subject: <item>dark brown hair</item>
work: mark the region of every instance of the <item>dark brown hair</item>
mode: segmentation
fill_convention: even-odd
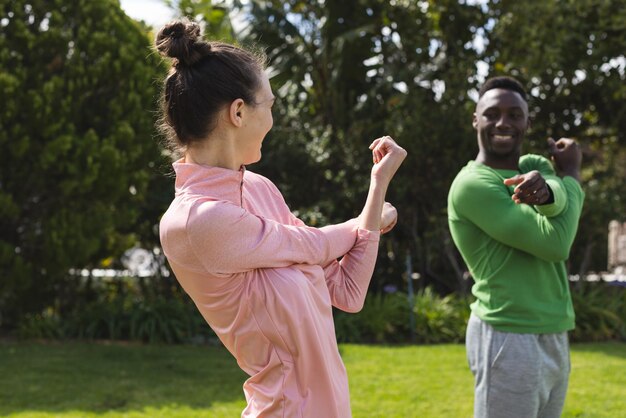
[[[253,53],[237,46],[220,42],[208,42],[202,38],[199,24],[187,20],[176,20],[165,25],[157,35],[155,45],[161,55],[172,58],[172,67],[165,81],[161,101],[161,115],[159,127],[167,138],[169,148],[177,153],[193,142],[202,140],[215,128],[217,113],[226,105],[237,99],[242,99],[248,104],[255,105],[255,94],[261,87],[260,74],[264,71],[266,60],[264,54],[257,52]]]

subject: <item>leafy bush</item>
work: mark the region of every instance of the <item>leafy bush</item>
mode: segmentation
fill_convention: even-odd
[[[187,301],[180,298],[168,299],[161,297],[146,299],[133,299],[133,296],[118,296],[111,300],[97,300],[62,315],[49,311],[41,315],[30,315],[21,320],[17,335],[24,338],[35,338],[58,339],[67,338],[141,341],[151,343],[215,342],[217,338],[201,316],[191,301]]]
[[[41,314],[31,314],[24,317],[19,324],[18,331],[18,335],[22,338],[32,338],[37,339],[41,338],[46,339],[57,339],[65,337],[65,329],[58,315],[51,310],[48,310]]]
[[[168,298],[161,296],[142,296],[130,283],[114,283],[98,287],[96,299],[61,314],[53,309],[48,309],[40,314],[26,316],[20,323],[19,332],[20,337],[54,339],[75,338],[140,341],[150,343],[217,343],[217,338],[195,307],[183,294],[176,294]],[[365,343],[456,343],[464,341],[465,331],[470,312],[468,298],[453,294],[442,297],[430,288],[425,288],[416,294],[412,307],[414,318],[414,340],[411,335],[409,302],[406,293],[372,294],[367,297],[362,311],[356,314],[335,311],[335,330],[339,342]],[[581,283],[572,292],[578,327],[570,334],[573,342],[603,341],[619,339],[626,340],[626,289],[611,286],[601,283]]]
[[[335,312],[335,325],[338,341],[343,342],[378,343],[411,342],[410,317],[410,312],[408,299],[405,293],[398,292],[391,294],[374,294],[367,297],[363,310],[356,314],[349,314],[342,312]],[[464,340],[465,330],[469,314],[469,301],[465,298],[453,294],[443,297],[439,296],[430,288],[426,288],[415,296],[412,308],[415,321],[415,341],[421,343],[435,343],[460,342]]]
[[[413,308],[415,315],[415,333],[417,342],[422,343],[437,343],[460,342],[464,341],[466,327],[470,312],[468,301],[454,294],[450,294],[444,297],[439,296],[428,287],[422,291],[416,296]]]
[[[0,28],[0,129],[0,235],[0,331],[13,331],[21,320],[31,331],[52,321],[52,316],[38,318],[38,313],[53,305],[74,283],[66,272],[73,268],[92,268],[100,266],[104,258],[117,256],[136,242],[138,226],[146,222],[140,211],[146,203],[150,181],[163,158],[154,139],[154,110],[158,86],[154,81],[165,73],[157,54],[149,53],[151,41],[146,28],[124,15],[118,0],[59,0],[41,1],[13,0],[2,2],[2,21]]]
[[[571,340],[578,342],[594,342],[621,339],[626,341],[626,289],[601,283],[582,282],[572,289],[572,296],[576,318],[576,327],[570,334]]]
[[[177,300],[172,301],[160,298],[150,303],[142,302],[134,304],[130,317],[130,330],[129,339],[147,342],[164,342],[171,343],[188,341],[196,335],[210,329],[198,312],[193,304]]]
[[[378,343],[399,342],[406,341],[408,337],[409,307],[406,294],[399,293],[391,294],[374,294],[367,297],[363,308],[358,314],[350,314],[345,312],[337,311],[335,315],[335,326],[338,342],[361,342]]]

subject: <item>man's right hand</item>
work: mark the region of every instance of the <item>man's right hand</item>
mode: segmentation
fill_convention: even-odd
[[[571,176],[580,182],[580,174],[582,158],[582,153],[578,145],[575,140],[568,138],[562,138],[556,141],[552,138],[548,138],[549,152],[560,176]]]

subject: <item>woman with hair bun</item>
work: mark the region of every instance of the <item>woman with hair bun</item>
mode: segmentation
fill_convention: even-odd
[[[395,207],[383,201],[389,184],[407,153],[388,136],[375,139],[370,146],[374,161],[366,204],[358,218],[320,228],[308,227],[291,213],[278,189],[267,179],[244,168],[260,159],[262,142],[273,123],[271,109],[275,99],[265,70],[265,58],[233,45],[202,40],[198,24],[187,21],[173,21],[161,29],[156,40],[156,47],[162,55],[172,58],[172,68],[165,81],[162,99],[162,128],[167,132],[171,147],[181,156],[173,165],[176,174],[175,197],[160,223],[160,236],[163,250],[178,281],[193,300],[204,318],[249,377],[243,385],[247,403],[242,417],[304,417],[345,418],[351,416],[347,375],[338,351],[331,306],[350,312],[357,312],[362,308],[377,256],[379,235],[393,229],[397,219]]]

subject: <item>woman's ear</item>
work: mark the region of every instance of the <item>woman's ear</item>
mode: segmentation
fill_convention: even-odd
[[[229,111],[229,119],[232,124],[240,128],[243,124],[243,119],[245,103],[242,99],[236,99],[230,104]]]

